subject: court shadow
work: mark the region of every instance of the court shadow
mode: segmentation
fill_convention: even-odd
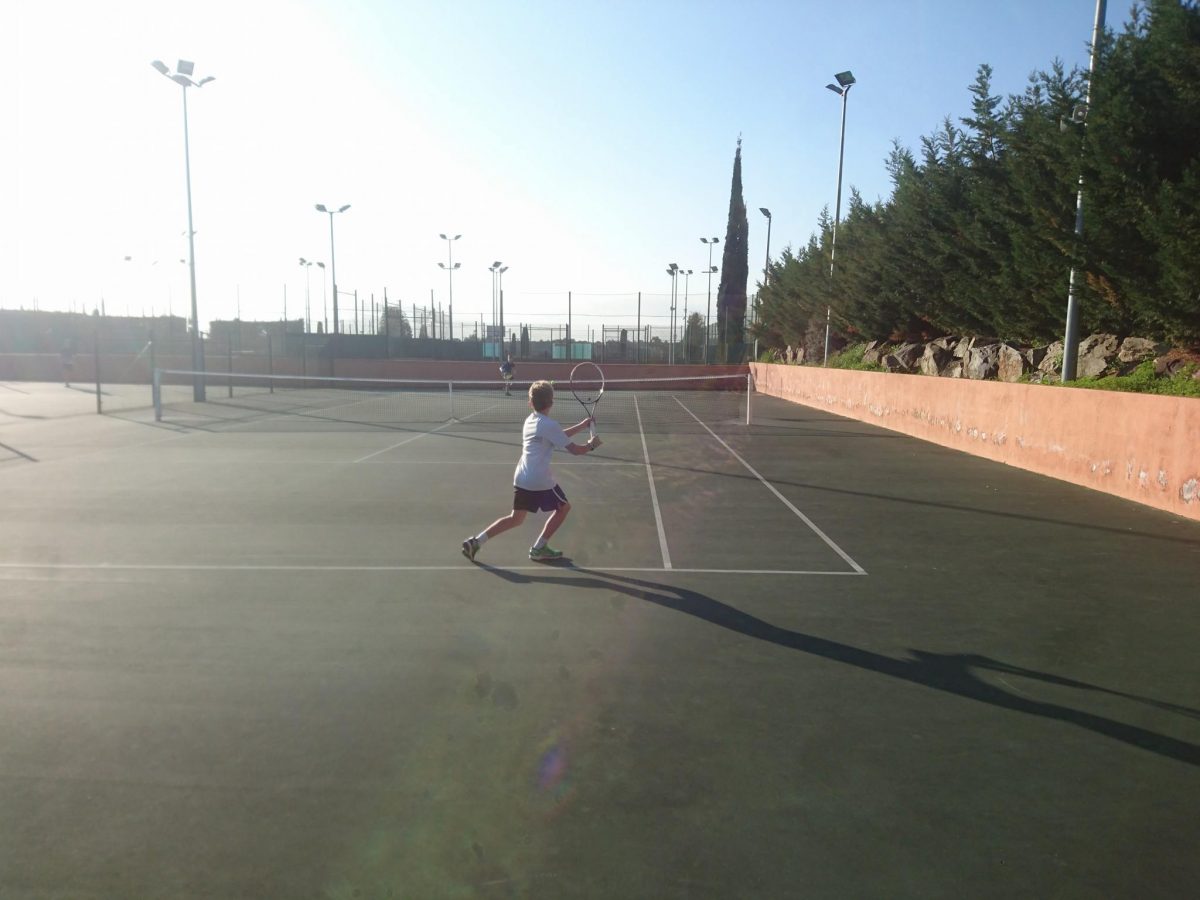
[[[744,636],[1011,711],[1061,721],[1163,757],[1200,767],[1200,746],[1068,706],[1038,700],[1007,691],[978,677],[979,670],[1019,676],[1049,684],[1120,698],[1182,716],[1200,719],[1200,710],[1106,688],[1013,665],[974,654],[938,654],[910,648],[911,658],[899,659],[832,640],[781,628],[694,590],[581,567],[557,568],[559,574],[535,575],[478,564],[496,576],[513,584],[547,584],[612,591],[706,621]]]

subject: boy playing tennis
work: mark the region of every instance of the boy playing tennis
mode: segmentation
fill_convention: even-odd
[[[523,450],[514,474],[514,493],[513,510],[508,516],[498,519],[483,532],[462,542],[462,554],[473,561],[481,546],[490,538],[521,525],[529,512],[548,511],[552,513],[529,552],[529,559],[536,561],[554,561],[562,558],[564,554],[550,548],[547,543],[566,518],[571,506],[552,473],[550,459],[553,449],[557,447],[576,455],[588,453],[600,445],[600,440],[594,437],[585,445],[573,443],[569,438],[590,425],[591,418],[565,429],[547,415],[553,405],[554,395],[553,385],[547,381],[537,381],[529,388],[529,404],[533,411],[525,421],[522,434]]]

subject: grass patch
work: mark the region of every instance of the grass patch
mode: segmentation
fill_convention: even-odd
[[[840,352],[830,357],[828,361],[828,368],[846,369],[868,371],[886,371],[883,367],[877,364],[863,362],[863,357],[867,346],[866,342],[848,346]]]
[[[1196,370],[1196,366],[1188,366],[1171,376],[1159,376],[1154,373],[1154,360],[1147,360],[1127,375],[1081,378],[1067,384],[1067,386],[1080,388],[1200,398],[1200,382],[1192,377]]]

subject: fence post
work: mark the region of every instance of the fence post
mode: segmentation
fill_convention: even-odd
[[[228,361],[228,372],[230,377],[228,379],[228,394],[229,398],[233,398],[233,380],[232,376],[233,370],[233,330],[229,329],[227,345]]]
[[[641,316],[642,294],[640,290],[638,293],[637,316],[637,331],[636,356],[636,361],[639,365],[642,361],[641,346]]]
[[[102,414],[101,385],[100,339],[100,324],[98,321],[94,335],[94,358],[95,382],[96,410],[97,414]]]

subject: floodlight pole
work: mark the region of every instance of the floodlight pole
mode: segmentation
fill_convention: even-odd
[[[176,73],[172,75],[166,65],[158,60],[150,63],[159,73],[180,85],[183,92],[183,110],[185,149],[185,171],[188,217],[189,272],[190,278],[192,329],[192,369],[197,374],[193,376],[193,396],[195,402],[205,402],[206,396],[203,374],[205,364],[199,324],[195,268],[193,210],[190,176],[190,145],[187,104],[187,87],[201,87],[215,78],[208,76],[195,83],[191,78],[194,68],[193,63],[183,60],[178,61]]]
[[[313,263],[303,258],[299,258],[299,264],[305,268],[306,278],[305,333],[311,332],[310,293],[310,269]]]
[[[687,312],[689,295],[689,287],[690,275],[693,274],[693,270],[682,270],[685,277],[685,299],[684,318],[681,341],[685,364],[690,363],[690,356],[688,342],[688,316]]]
[[[453,270],[461,266],[461,264],[455,265],[452,259],[452,250],[453,242],[461,238],[461,234],[450,237],[443,233],[438,236],[447,241],[448,249],[448,264],[443,264],[439,263],[439,267],[447,270],[449,279],[449,330],[451,342],[453,339]]]
[[[1061,378],[1063,382],[1076,380],[1079,338],[1079,314],[1076,293],[1077,269],[1073,264],[1070,271]],[[1090,55],[1088,87],[1085,100],[1085,111],[1090,109],[1092,98],[1092,90],[1096,74],[1097,52],[1104,31],[1106,14],[1106,0],[1097,0],[1094,26]],[[1083,177],[1081,172],[1078,182],[1075,228],[1076,246],[1081,242],[1083,233],[1083,206],[1084,202]]]
[[[669,320],[668,364],[674,364],[674,339],[675,313],[677,290],[677,278],[680,271],[677,263],[671,263],[666,270],[671,279],[671,292],[670,297]]]
[[[830,84],[825,87],[840,95],[842,102],[841,129],[840,135],[838,177],[835,210],[835,217],[831,245],[831,262],[830,287],[831,293],[834,274],[837,230],[840,218],[840,209],[844,153],[844,146],[847,100],[849,90],[857,81],[849,70],[836,74],[837,85]],[[824,348],[823,366],[827,364],[829,352],[831,315],[831,305],[827,303],[827,313]]]
[[[336,261],[334,247],[334,214],[343,213],[350,208],[350,204],[344,205],[337,209],[328,208],[323,204],[316,204],[315,209],[320,212],[329,214],[330,224],[331,261],[330,266],[333,291],[333,306],[334,334],[338,334],[340,330],[338,288],[336,278]]]
[[[705,321],[705,337],[704,344],[705,364],[707,365],[709,361],[709,340],[711,309],[711,275],[718,270],[712,264],[712,254],[714,246],[719,242],[719,238],[714,236],[711,239],[702,237],[700,240],[707,245],[709,254],[707,271],[708,275],[707,303]]]
[[[768,222],[768,228],[766,246],[766,257],[764,267],[764,274],[763,287],[766,288],[769,280],[770,248],[772,219],[772,215],[769,209],[765,208],[760,208],[760,212],[765,216]],[[754,324],[757,325],[757,308],[761,301],[761,290],[753,308],[754,315],[753,320]],[[754,360],[758,359],[758,339],[756,333],[754,344]]]
[[[504,320],[503,274],[508,270],[509,266],[503,266],[498,271],[498,290],[499,312],[499,323],[501,334],[501,340],[502,348],[506,340],[506,336]]]

